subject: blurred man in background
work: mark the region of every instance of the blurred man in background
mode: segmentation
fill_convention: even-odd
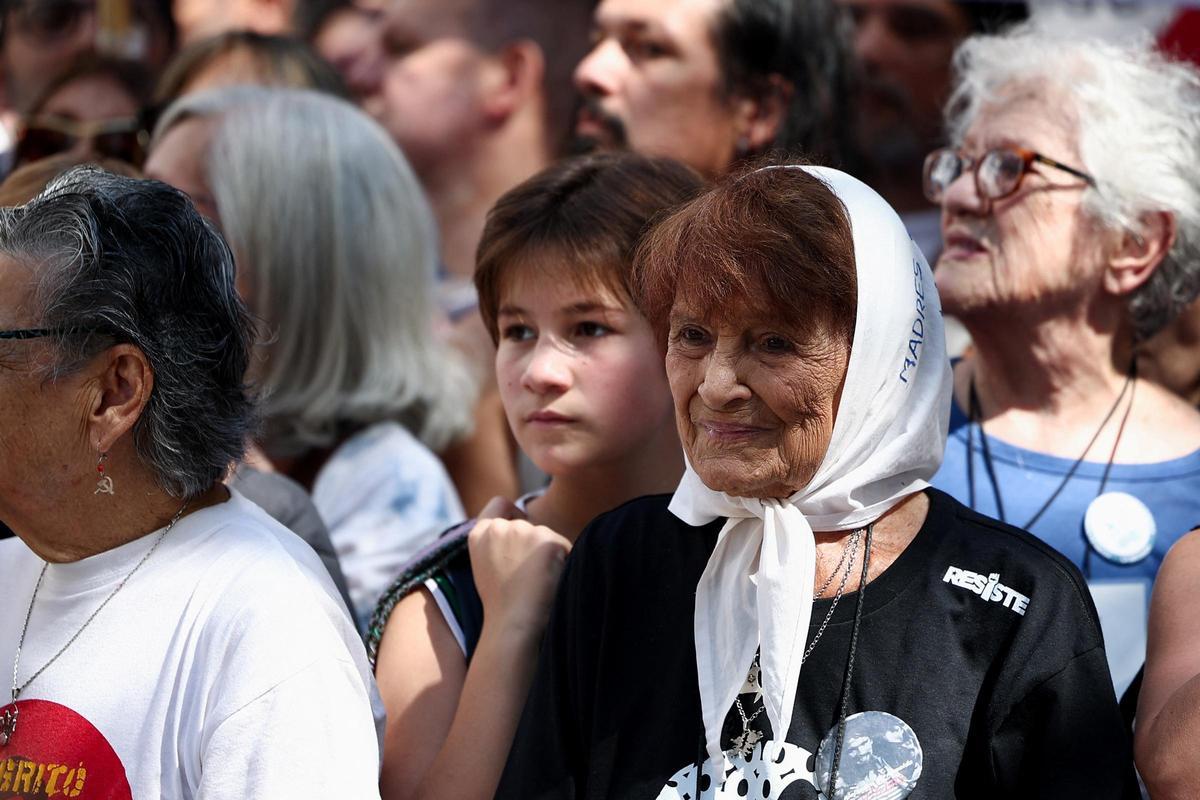
[[[161,68],[173,50],[176,36],[169,0],[12,0],[3,4],[0,28],[0,69],[3,73],[4,107],[22,111],[71,65],[88,52],[139,62],[152,71]]]
[[[1029,12],[1022,2],[958,2],[954,0],[838,0],[854,23],[854,52],[859,72],[853,104],[858,147],[865,159],[864,177],[900,213],[908,229],[932,265],[941,249],[940,212],[923,197],[922,172],[925,155],[945,143],[941,114],[951,88],[951,62],[955,50],[966,37],[1024,19]]]
[[[442,260],[441,305],[456,328],[456,338],[478,367],[484,386],[472,438],[444,455],[468,513],[475,514],[494,495],[518,496],[515,450],[499,400],[492,369],[492,343],[477,313],[473,282],[475,251],[489,210],[503,193],[550,164],[562,153],[570,136],[575,100],[571,77],[576,63],[585,54],[593,0],[391,0],[376,27],[376,39],[363,38],[356,54],[337,62],[353,93],[401,147],[427,192],[438,225]]]
[[[575,84],[585,100],[575,127],[581,149],[598,148],[631,149],[644,154],[677,158],[710,178],[720,175],[741,160],[775,150],[805,155],[820,163],[846,166],[848,39],[830,0],[662,0],[650,4],[639,0],[602,0],[596,9],[591,50],[575,70]]]

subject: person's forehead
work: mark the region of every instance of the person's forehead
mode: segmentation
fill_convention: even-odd
[[[79,76],[61,87],[50,96],[42,106],[41,112],[85,120],[108,119],[135,115],[139,109],[137,101],[121,81],[110,74],[99,73]]]
[[[146,165],[145,172],[148,177],[174,185],[172,176],[182,168],[202,175],[208,149],[216,132],[218,123],[216,119],[206,116],[191,116],[175,124],[161,136],[151,153]]]
[[[604,29],[637,28],[687,39],[703,36],[705,41],[710,41],[706,35],[711,30],[719,12],[729,4],[730,0],[601,0],[595,14],[596,23]]]
[[[410,33],[419,33],[424,40],[447,37],[462,37],[467,31],[467,23],[480,0],[393,0],[386,11],[385,24],[391,29],[400,29]]]
[[[1035,149],[1060,148],[1067,144],[1073,145],[1075,123],[1068,100],[1049,88],[1023,85],[1003,89],[982,105],[967,131],[963,145],[983,148],[1018,145]],[[1066,153],[1046,153],[1052,157],[1063,158]]]
[[[591,306],[624,309],[628,302],[621,292],[606,283],[600,276],[572,267],[565,256],[556,262],[554,254],[539,254],[528,261],[511,265],[502,277],[499,286],[500,306],[520,306],[525,312],[556,311],[576,307]]]

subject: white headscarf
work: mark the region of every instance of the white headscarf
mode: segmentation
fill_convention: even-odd
[[[728,517],[697,587],[694,630],[703,721],[709,756],[719,756],[722,724],[745,680],[756,650],[760,650],[760,676],[766,712],[776,739],[783,740],[789,730],[813,605],[816,531],[855,530],[873,522],[906,497],[924,489],[941,462],[947,433],[951,384],[940,306],[929,265],[892,208],[868,186],[844,173],[824,167],[786,167],[805,170],[825,183],[846,207],[852,228],[858,292],[855,330],[847,372],[829,447],[809,485],[785,500],[737,498],[707,488],[689,464],[669,507],[671,512],[693,527]]]

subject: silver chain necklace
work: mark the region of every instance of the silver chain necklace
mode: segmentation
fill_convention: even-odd
[[[14,658],[12,687],[11,692],[11,705],[0,714],[0,747],[6,746],[15,733],[18,714],[16,703],[21,693],[68,649],[106,606],[120,591],[156,550],[167,534],[181,518],[188,505],[185,501],[145,554],[83,623],[80,627],[55,654],[23,683],[18,683],[18,673],[21,654],[35,602],[49,564],[44,564],[37,581],[29,604]]]
[[[841,573],[841,578],[830,608],[824,618],[816,634],[804,652],[801,663],[806,662],[828,626],[844,591],[848,578],[852,571],[858,545],[864,529],[857,529],[852,534],[842,552],[841,558],[824,583],[815,593],[818,597],[824,594],[832,583],[834,577]],[[742,722],[742,733],[733,740],[731,749],[746,759],[750,757],[755,747],[763,738],[762,732],[749,726],[766,710],[765,703],[751,715],[747,716],[740,698],[736,696],[735,705]],[[757,653],[751,670],[755,669],[759,663]]]

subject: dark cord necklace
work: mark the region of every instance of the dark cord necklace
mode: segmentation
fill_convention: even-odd
[[[1114,445],[1108,459],[1097,496],[1103,493],[1133,404],[1134,389],[1137,373],[1136,355],[1131,361],[1126,379],[1118,396],[1080,456],[1076,459],[1053,492],[1038,510],[1021,528],[1028,531],[1045,513],[1065,488],[1096,442],[1128,392],[1131,398],[1123,415]],[[982,413],[976,389],[975,379],[972,374],[969,387],[969,409],[970,423],[968,427],[967,445],[968,497],[970,506],[974,509],[976,505],[973,456],[974,452],[973,436],[975,428],[979,428],[984,465],[991,483],[999,520],[1007,522],[1000,486],[996,476],[987,436],[982,427]]]

